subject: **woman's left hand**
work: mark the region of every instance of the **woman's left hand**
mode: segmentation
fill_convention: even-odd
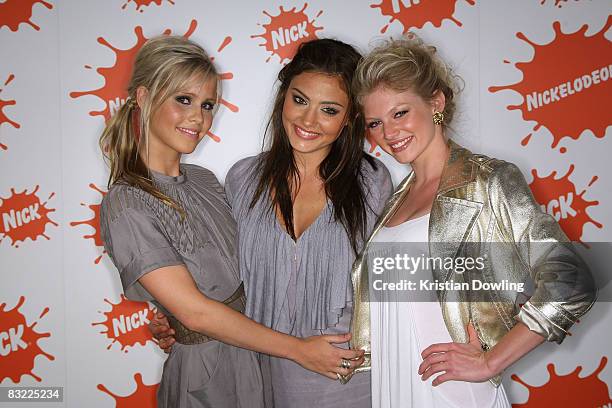
[[[444,374],[438,376],[433,380],[432,385],[436,386],[442,383],[450,380],[454,380],[474,382],[483,382],[488,380],[497,374],[492,370],[488,361],[487,354],[482,350],[481,345],[474,327],[470,323],[467,328],[469,339],[468,343],[458,343],[454,342],[433,344],[426,348],[421,354],[423,361],[420,365],[418,372],[424,381],[436,373],[444,372]]]

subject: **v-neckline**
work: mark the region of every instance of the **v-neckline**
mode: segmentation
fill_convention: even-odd
[[[326,213],[329,206],[329,200],[330,199],[326,198],[325,203],[323,207],[315,219],[309,224],[295,240],[290,236],[286,229],[281,223],[277,214],[276,210],[273,211],[274,222],[277,228],[295,244],[296,244],[300,241],[302,237],[306,235],[311,228],[317,223],[318,223],[320,218]]]

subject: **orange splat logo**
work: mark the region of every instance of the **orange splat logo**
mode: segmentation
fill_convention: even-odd
[[[153,341],[152,335],[147,326],[153,317],[153,312],[150,308],[147,302],[141,302],[131,301],[121,294],[120,302],[116,304],[111,303],[107,298],[103,300],[111,306],[111,310],[107,312],[101,312],[105,317],[105,321],[92,323],[92,326],[101,325],[107,329],[99,333],[107,335],[106,336],[113,341],[108,345],[107,349],[111,348],[115,342],[120,343],[122,351],[128,352],[127,348],[135,346],[136,344],[145,345],[147,341]]]
[[[152,4],[153,3],[159,6],[161,5],[164,0],[128,0],[123,4],[121,8],[126,10],[126,8],[130,2],[134,2],[136,5],[136,11],[138,11],[142,13],[144,11],[141,7],[146,7]],[[173,5],[175,4],[173,0],[165,0],[169,3]]]
[[[104,85],[100,88],[88,91],[77,91],[69,93],[72,98],[78,98],[85,95],[89,95],[96,96],[104,102],[104,109],[100,111],[94,111],[90,112],[90,116],[103,116],[106,122],[124,104],[128,95],[127,90],[136,54],[142,46],[148,39],[144,36],[142,26],[136,26],[134,30],[136,37],[136,43],[133,47],[124,50],[116,48],[110,44],[103,38],[99,37],[97,41],[111,50],[116,54],[115,65],[108,67],[102,67],[95,69],[104,79]],[[192,35],[197,26],[197,20],[192,20],[188,29],[183,37],[188,38]],[[227,107],[233,112],[237,112],[239,108],[223,99],[219,102]],[[232,41],[232,37],[226,37],[217,52],[219,52]],[[233,73],[221,73],[219,79],[224,80],[233,79]],[[217,142],[221,141],[219,137],[209,132],[208,135]],[[171,34],[171,30],[167,29],[162,34],[167,35]],[[92,69],[90,65],[85,65],[85,69]]]
[[[51,333],[40,333],[34,330],[38,322],[35,322],[28,326],[24,315],[18,309],[25,303],[25,297],[21,296],[18,301],[17,305],[12,309],[5,311],[6,303],[0,304],[0,384],[5,378],[9,378],[15,383],[19,383],[23,375],[29,375],[39,382],[43,379],[33,373],[35,358],[40,355],[44,356],[53,362],[55,357],[43,351],[38,344],[39,339],[51,337]],[[50,308],[46,307],[39,316],[41,320],[48,312]]]
[[[525,403],[517,404],[512,404],[514,408],[566,407],[609,407],[612,401],[609,396],[607,384],[598,378],[598,374],[602,372],[607,363],[607,357],[602,357],[599,366],[593,373],[586,377],[579,377],[583,366],[578,366],[574,371],[566,375],[558,375],[553,364],[548,364],[547,369],[550,375],[549,381],[543,385],[538,387],[529,385],[515,374],[511,375],[511,379],[525,386],[529,391],[529,398]]]
[[[533,180],[529,185],[537,202],[541,204],[542,209],[555,218],[571,241],[581,241],[584,225],[590,223],[594,225],[598,228],[603,228],[602,224],[594,220],[588,215],[587,210],[589,207],[598,205],[599,201],[587,201],[584,197],[586,189],[577,194],[575,185],[569,179],[570,174],[574,171],[573,163],[566,174],[560,178],[554,178],[558,172],[554,171],[548,176],[543,178],[539,177],[536,170],[532,170]],[[594,176],[589,183],[588,187],[592,186],[599,178]]]
[[[9,119],[3,111],[3,107],[10,106],[17,104],[15,100],[4,100],[0,99],[0,127],[3,123],[7,123],[16,128],[20,128],[20,124],[16,122]],[[16,77],[12,74],[10,74],[4,84],[6,86]],[[0,149],[6,150],[9,148],[5,145],[0,142]],[[0,88],[0,92],[2,92],[3,88]]]
[[[0,243],[6,236],[10,237],[13,246],[19,247],[18,242],[22,242],[29,237],[33,242],[40,236],[50,239],[45,233],[47,223],[56,226],[59,225],[48,217],[48,214],[56,210],[46,207],[48,202],[56,193],[51,193],[45,202],[41,203],[39,198],[36,194],[39,189],[38,184],[31,193],[26,193],[27,190],[17,193],[15,189],[11,189],[11,195],[7,198],[0,197],[1,202],[0,209]]]
[[[40,3],[48,9],[52,9],[53,5],[47,1],[41,0],[7,0],[4,2],[0,3],[0,28],[7,26],[10,30],[14,32],[18,31],[18,28],[21,23],[26,23],[39,32],[40,27],[31,21],[32,11],[35,4]]]
[[[273,55],[278,55],[280,63],[292,59],[301,43],[313,40],[318,38],[316,32],[324,28],[314,26],[315,21],[323,12],[321,9],[311,21],[304,11],[309,3],[305,3],[301,10],[297,11],[297,6],[289,10],[285,10],[281,5],[279,15],[274,16],[266,11],[262,13],[270,18],[269,24],[258,25],[264,27],[264,33],[256,35],[251,35],[251,38],[262,38],[266,42],[258,44],[272,54],[265,61],[269,62]]]
[[[147,385],[143,383],[142,374],[136,373],[134,377],[136,384],[136,389],[133,393],[126,396],[120,396],[115,394],[110,391],[102,384],[98,384],[97,388],[101,391],[109,395],[115,399],[115,408],[122,408],[145,407],[157,407],[157,390],[160,384]]]
[[[379,8],[382,15],[390,17],[389,22],[381,28],[380,32],[385,33],[391,24],[397,20],[403,25],[403,34],[414,28],[422,28],[426,23],[430,22],[435,27],[440,27],[444,19],[449,19],[461,27],[463,24],[454,17],[457,0],[382,0],[381,4],[372,4],[370,8]],[[475,5],[475,0],[464,0],[471,5]]]
[[[103,242],[101,238],[100,229],[100,211],[101,203],[88,205],[84,203],[80,203],[81,206],[87,206],[93,213],[93,217],[87,220],[70,222],[70,226],[76,226],[84,224],[90,226],[94,230],[92,234],[83,236],[84,239],[92,239],[97,247],[103,247]],[[107,194],[92,183],[88,185],[93,190],[98,192],[102,197]],[[106,252],[107,251],[103,250],[102,254],[95,259],[93,263],[98,264]]]
[[[602,30],[590,37],[584,36],[588,28],[586,24],[574,33],[566,34],[561,32],[559,21],[554,23],[555,38],[548,44],[538,45],[528,39],[520,31],[516,36],[534,47],[534,56],[531,61],[514,64],[524,74],[521,81],[511,85],[489,87],[490,93],[508,89],[519,93],[523,98],[523,104],[507,106],[508,110],[521,110],[523,119],[536,122],[535,132],[543,125],[552,133],[553,139],[551,147],[555,148],[564,137],[578,139],[585,129],[590,129],[597,138],[603,138],[611,118],[607,106],[612,87],[612,83],[609,79],[612,74],[612,56],[610,52],[610,41],[604,37],[612,23],[611,15]],[[571,55],[572,64],[559,63],[565,60]],[[531,134],[522,141],[524,147],[529,141]],[[561,153],[565,153],[566,149],[561,147]]]

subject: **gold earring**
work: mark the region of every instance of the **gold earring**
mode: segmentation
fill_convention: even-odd
[[[439,125],[440,125],[443,123],[444,119],[444,115],[442,112],[436,111],[435,111],[432,118],[434,124]]]

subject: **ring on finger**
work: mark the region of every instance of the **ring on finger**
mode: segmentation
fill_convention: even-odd
[[[348,360],[343,358],[341,361],[340,367],[342,368],[349,369],[351,368],[351,362]]]

